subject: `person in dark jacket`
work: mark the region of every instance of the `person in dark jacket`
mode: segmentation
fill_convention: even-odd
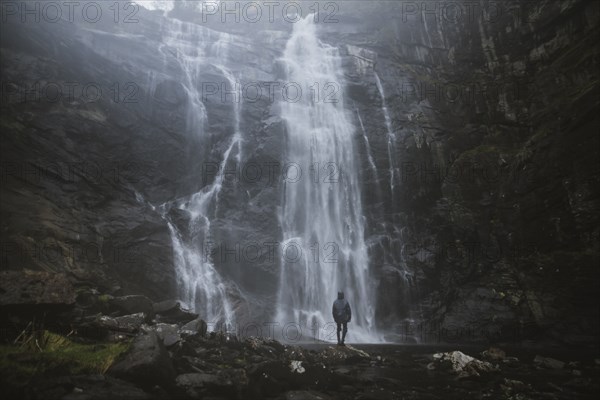
[[[338,294],[338,298],[334,301],[333,305],[332,310],[333,317],[337,325],[337,337],[338,345],[345,346],[344,342],[347,332],[347,323],[351,321],[351,309],[348,301],[344,298],[344,294],[341,290]],[[340,331],[342,331],[342,337],[340,341]]]

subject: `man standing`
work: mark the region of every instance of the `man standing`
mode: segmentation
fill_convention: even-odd
[[[351,321],[351,310],[350,306],[348,302],[344,297],[344,293],[340,291],[338,294],[338,298],[334,301],[333,305],[332,310],[333,317],[337,325],[337,340],[339,346],[345,346],[344,341],[346,336],[347,330],[347,323]],[[340,331],[342,331],[342,337],[340,342]]]

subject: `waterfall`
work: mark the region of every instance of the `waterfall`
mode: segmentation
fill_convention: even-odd
[[[188,99],[187,122],[188,129],[195,131],[199,136],[203,130],[203,125],[206,120],[206,110],[202,101],[202,94],[199,89],[200,85],[199,78],[201,72],[204,65],[204,60],[206,56],[203,48],[197,44],[206,41],[206,32],[202,27],[198,27],[193,24],[184,22],[170,18],[166,18],[167,23],[162,32],[163,37],[163,41],[158,50],[165,56],[165,64],[174,57],[183,74],[184,80],[182,84],[187,94]]]
[[[288,82],[293,82],[302,88],[303,94],[297,102],[281,100],[281,115],[287,125],[287,161],[299,165],[303,173],[298,181],[287,180],[283,191],[284,195],[280,218],[283,234],[282,251],[282,266],[277,306],[277,322],[283,325],[294,323],[330,334],[320,335],[319,339],[335,341],[331,308],[339,289],[343,290],[353,310],[353,317],[349,327],[348,342],[376,342],[381,340],[374,327],[375,294],[369,271],[369,263],[364,237],[364,224],[359,177],[359,167],[353,144],[354,128],[341,96],[343,79],[341,60],[337,49],[319,41],[312,15],[295,24],[281,60],[286,69]],[[308,89],[317,85],[322,90],[329,84],[339,88],[336,99],[316,97]]]
[[[375,73],[376,84],[382,100],[382,110],[384,114],[384,118],[387,131],[388,142],[387,143],[388,155],[388,159],[390,175],[390,185],[392,205],[394,201],[395,177],[395,168],[396,170],[393,154],[394,156],[395,142],[395,133],[392,127],[392,123],[387,106],[384,89],[380,79],[377,73]]]
[[[369,140],[364,125],[362,118],[358,109],[355,107],[359,123],[360,123],[361,129],[365,143],[365,147],[367,151],[367,155],[370,167],[373,173],[373,175],[377,183],[379,181],[377,169],[373,158]]]
[[[416,321],[420,321],[419,316],[415,316],[415,310],[411,307],[414,294],[419,292],[418,291],[414,272],[409,270],[405,261],[404,249],[399,232],[398,227],[391,223],[386,234],[387,239],[392,243],[389,250],[389,255],[385,261],[391,264],[402,279],[402,286],[399,290],[401,291],[404,304],[408,311],[403,323],[407,324],[407,326],[414,326]],[[394,155],[396,140],[396,136],[392,126],[392,121],[388,109],[385,92],[380,78],[375,71],[375,77],[376,85],[380,95],[382,103],[382,108],[388,139],[387,144],[390,179],[391,202],[393,212],[395,204],[395,182],[397,169]],[[394,244],[401,250],[397,253],[394,249]],[[410,339],[418,343],[418,338],[414,337]]]
[[[189,200],[179,204],[178,208],[189,212],[191,216],[188,228],[190,232],[188,240],[169,222],[175,257],[175,264],[180,286],[181,299],[210,323],[224,323],[228,327],[233,326],[235,320],[227,293],[225,283],[217,271],[210,256],[210,249],[206,245],[210,236],[211,220],[215,215],[218,202],[218,196],[222,187],[226,167],[234,147],[239,148],[239,138],[234,137],[225,153],[217,174],[212,184],[205,187],[200,191],[191,196]],[[211,208],[215,209],[212,213]]]
[[[231,101],[234,119],[232,135],[214,180],[192,195],[163,205],[161,209],[166,220],[171,234],[175,268],[178,277],[179,295],[186,306],[196,312],[211,325],[217,326],[223,324],[226,330],[235,325],[235,317],[231,303],[229,291],[235,289],[233,282],[228,286],[217,270],[211,256],[210,240],[211,234],[211,223],[218,213],[219,197],[223,184],[228,163],[235,162],[239,165],[241,158],[242,133],[240,127],[240,116],[241,110],[239,93],[235,93],[235,98]],[[197,25],[168,18],[168,22],[163,31],[163,42],[159,49],[165,57],[165,64],[175,61],[183,73],[185,79],[181,82],[188,96],[187,129],[193,134],[202,135],[207,117],[200,90],[201,84],[201,72],[209,65],[220,71],[232,91],[238,91],[239,87],[232,72],[226,66],[229,46],[233,41],[230,35],[213,31]],[[189,226],[182,228],[172,221],[169,212],[173,209],[183,210],[189,217]]]

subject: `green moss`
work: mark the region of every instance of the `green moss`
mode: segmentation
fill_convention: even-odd
[[[108,304],[108,303],[112,298],[112,296],[105,294],[98,296],[98,301],[103,304]]]
[[[129,343],[112,343],[90,344],[75,343],[63,336],[51,333],[46,331],[44,336],[45,344],[44,354],[48,354],[58,360],[72,363],[73,372],[85,373],[94,372],[104,373],[121,353],[129,348]]]
[[[129,348],[130,343],[77,343],[66,337],[46,331],[42,331],[31,336],[22,345],[0,345],[0,374],[5,382],[9,382],[12,386],[23,386],[37,376],[47,377],[52,376],[82,374],[105,373],[119,355]]]
[[[235,358],[233,362],[233,364],[237,365],[238,366],[243,366],[247,364],[245,359],[239,358]]]

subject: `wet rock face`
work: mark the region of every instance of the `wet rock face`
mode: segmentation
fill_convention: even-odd
[[[53,274],[46,272],[26,270],[24,271],[3,271],[0,275],[0,307],[27,305],[34,305],[41,306],[48,305],[69,306],[75,304],[75,290],[72,284],[64,274]]]
[[[3,35],[15,38],[13,42],[2,41],[4,79],[17,86],[16,92],[37,84],[58,88],[58,94],[34,98],[11,94],[3,104],[2,125],[10,133],[2,150],[2,159],[7,172],[3,188],[2,220],[7,224],[1,238],[7,249],[2,268],[15,269],[25,267],[74,272],[83,280],[88,279],[107,289],[118,285],[128,292],[146,293],[156,297],[163,297],[175,288],[173,274],[164,268],[172,258],[164,245],[169,242],[168,230],[158,215],[136,200],[135,184],[146,186],[165,197],[173,196],[172,178],[179,174],[172,168],[158,167],[155,159],[143,161],[135,155],[140,151],[157,152],[159,148],[175,150],[182,147],[181,139],[170,137],[152,121],[152,98],[142,105],[146,93],[138,86],[130,86],[125,95],[120,89],[135,80],[125,69],[116,67],[111,60],[93,52],[85,43],[65,38],[69,37],[67,25],[34,24],[29,28],[22,25],[3,26]],[[69,44],[53,53],[46,52],[42,43],[59,42],[64,38]],[[99,90],[89,99],[81,92],[87,83]],[[112,84],[121,85],[116,98],[109,91]],[[73,94],[66,91],[65,81],[74,83]],[[151,144],[147,137],[156,137],[162,145]],[[119,96],[133,96],[129,103]],[[30,204],[26,211],[22,204]]]
[[[591,95],[598,92],[597,53],[589,45],[598,32],[599,6],[576,1],[564,8],[548,2],[534,7],[527,1],[491,20],[483,13],[464,18],[423,17],[389,5],[372,13],[382,16],[398,12],[404,17],[379,21],[373,32],[359,40],[349,33],[338,38],[347,45],[350,86],[348,93],[362,116],[377,172],[376,177],[367,158],[366,141],[357,140],[363,161],[363,176],[368,177],[365,190],[371,259],[379,277],[378,320],[385,326],[395,325],[398,331],[419,332],[420,340],[519,340],[539,337],[545,331],[556,340],[574,343],[578,337],[591,343],[598,332],[597,313],[590,306],[592,286],[584,282],[599,278],[593,265],[598,262],[597,229],[598,216],[585,212],[591,204],[598,206],[598,191],[588,189],[589,182],[599,182],[598,170],[588,162],[597,157],[598,100]],[[380,95],[373,80],[375,72],[381,79],[396,141],[391,158]],[[395,324],[399,319],[424,317],[424,323]],[[390,168],[395,168],[396,185],[393,193],[390,187]],[[593,143],[595,150],[581,143]]]
[[[93,31],[85,23],[23,24],[3,25],[3,37],[13,37],[12,42],[2,41],[2,71],[10,92],[2,103],[2,128],[11,133],[3,144],[2,220],[7,226],[2,232],[3,253],[2,269],[33,268],[69,272],[111,294],[144,294],[157,301],[178,296],[169,230],[157,207],[162,204],[196,192],[214,180],[213,166],[218,164],[234,130],[233,101],[221,98],[220,85],[228,80],[216,66],[206,66],[197,80],[216,85],[220,91],[204,100],[208,119],[202,133],[190,120],[194,115],[188,115],[190,99],[181,83],[186,75],[177,59],[180,55],[173,46],[165,45],[160,26],[166,20],[158,13],[150,13],[141,9],[141,23],[122,26],[128,33],[122,34],[105,24],[96,24]],[[278,182],[264,173],[267,164],[278,162],[282,152],[282,126],[267,95],[241,107],[240,120],[246,135],[244,154],[247,162],[254,163],[264,170],[262,178],[258,183],[243,182],[239,176],[229,175],[224,185],[213,233],[218,246],[226,247],[235,242],[272,243],[278,235],[275,207],[279,201]],[[276,55],[281,44],[270,44],[271,36],[265,34],[261,41],[246,41],[233,46],[229,55],[241,71],[235,71],[236,75],[255,82],[272,81],[270,62]],[[256,294],[275,291],[278,266],[273,256],[263,254],[258,261],[243,266],[237,257],[216,257],[215,262],[229,279],[241,282]],[[40,99],[28,97],[23,92],[40,83]],[[89,99],[81,90],[88,84],[102,94]],[[190,215],[181,215],[177,226],[188,226]],[[206,37],[206,46],[218,40],[214,31]],[[73,95],[66,91],[65,82],[76,82]],[[51,52],[52,43],[66,43]],[[43,91],[49,84],[52,90],[49,96]]]
[[[131,348],[124,358],[113,365],[108,372],[110,375],[127,380],[132,381],[143,387],[153,388],[156,384],[169,387],[174,376],[174,370],[171,360],[167,351],[156,333],[150,332],[149,334],[138,336],[133,343]]]
[[[492,21],[484,12],[452,20],[439,15],[425,20],[399,3],[341,3],[337,24],[319,24],[322,39],[340,49],[347,81],[344,100],[356,123],[355,149],[360,161],[370,261],[378,287],[377,320],[382,330],[405,332],[404,319],[421,321],[433,331],[420,340],[516,340],[539,337],[540,331],[570,343],[588,343],[598,331],[597,310],[589,303],[598,274],[598,170],[591,167],[597,158],[598,53],[591,50],[598,31],[598,4],[577,0],[563,6],[546,1],[533,8],[521,3]],[[158,206],[196,192],[214,180],[213,166],[219,163],[235,128],[233,103],[216,95],[206,99],[207,124],[202,136],[190,125],[188,110],[190,99],[182,83],[186,78],[173,45],[159,46],[167,23],[160,12],[139,11],[140,23],[115,27],[105,22],[90,28],[84,24],[2,24],[2,67],[8,101],[2,101],[0,123],[6,134],[2,148],[2,269],[26,268],[59,271],[114,295],[142,294],[155,301],[178,297],[169,230]],[[275,103],[263,95],[258,102],[241,102],[240,123],[243,128],[242,165],[256,164],[263,172],[261,180],[246,179],[239,171],[225,180],[212,226],[213,261],[226,280],[242,288],[233,302],[242,322],[270,320],[277,291],[280,255],[263,244],[280,240],[276,209],[281,202],[281,175],[268,176],[270,166],[284,164],[285,130]],[[225,25],[214,22],[205,26],[237,35],[227,55],[242,83],[284,80],[278,60],[292,25],[288,24]],[[65,86],[69,81],[78,83],[73,96],[42,93],[44,98],[33,100],[26,90],[36,84]],[[220,84],[227,80],[215,65],[198,72],[202,81]],[[184,232],[191,215],[172,209],[167,217]],[[391,143],[375,75],[380,78],[391,120]],[[80,92],[90,81],[101,88],[102,96],[93,100]],[[181,4],[173,13],[182,20],[193,19],[194,13]],[[249,260],[243,250],[258,242],[260,252]],[[163,323],[181,321],[165,315]],[[226,252],[240,245],[236,255]],[[146,308],[128,311],[152,313]]]

